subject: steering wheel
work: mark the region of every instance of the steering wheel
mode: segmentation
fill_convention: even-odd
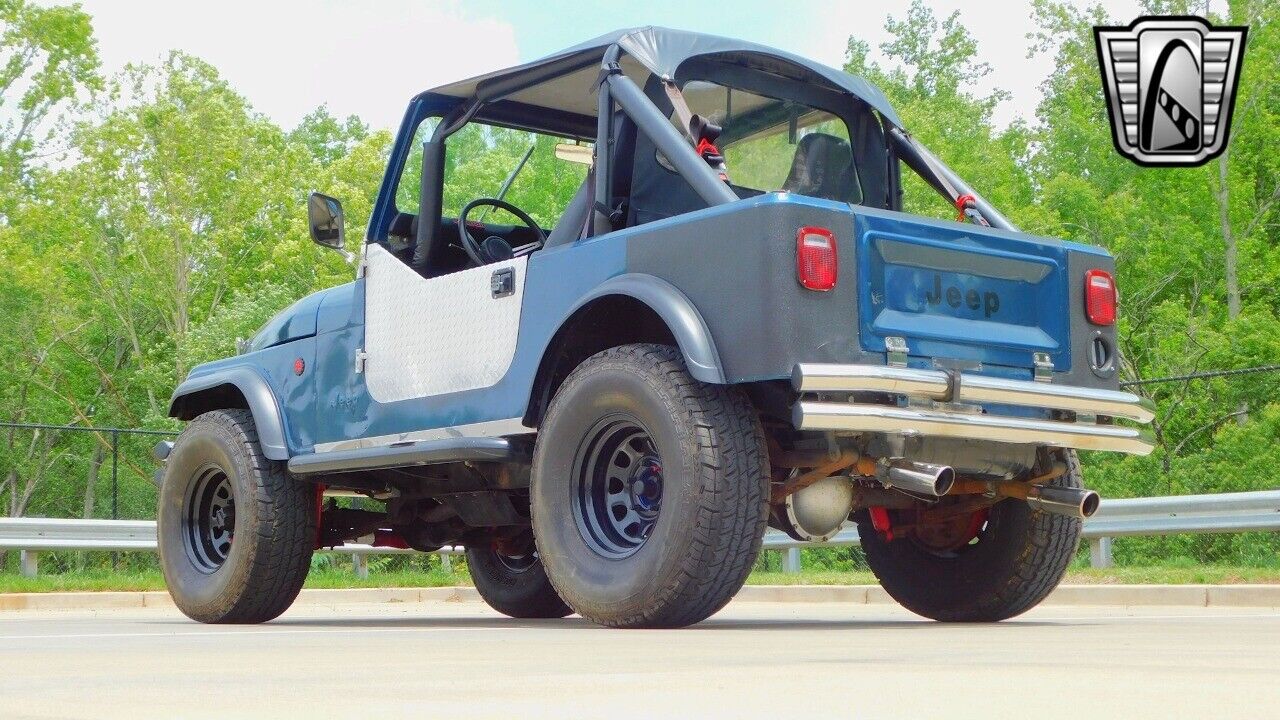
[[[472,210],[480,206],[489,206],[504,210],[513,215],[536,233],[539,239],[521,247],[519,254],[527,254],[543,246],[547,238],[546,234],[529,215],[512,204],[498,198],[478,198],[467,204],[460,212],[457,222],[461,244],[468,256],[478,265],[484,265],[515,256],[506,240],[495,237],[486,238],[483,244],[477,242],[467,228],[467,219]]]

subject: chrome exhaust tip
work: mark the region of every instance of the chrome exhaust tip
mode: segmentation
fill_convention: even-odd
[[[1093,490],[1034,485],[1029,488],[1026,500],[1033,508],[1054,514],[1083,520],[1095,514],[1100,505],[1100,496]]]
[[[949,466],[930,464],[901,459],[888,462],[887,471],[882,474],[881,482],[888,487],[916,494],[935,497],[940,497],[949,493],[955,482],[955,471]]]

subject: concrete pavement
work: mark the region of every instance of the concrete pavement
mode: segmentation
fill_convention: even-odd
[[[301,604],[273,624],[247,627],[201,627],[165,607],[92,611],[25,611],[0,615],[0,718],[341,718],[350,717],[531,718],[949,718],[1280,718],[1280,612],[1266,608],[1045,606],[1015,620],[993,625],[944,625],[923,621],[895,607],[877,604],[737,602],[698,627],[675,631],[616,631],[597,628],[579,620],[519,621],[502,618],[475,601]]]
[[[1045,605],[1172,606],[1204,607],[1256,607],[1280,609],[1280,584],[1192,585],[1127,585],[1093,584],[1089,585],[1061,585],[1044,601]],[[173,603],[168,591],[116,592],[0,593],[0,611],[59,610],[114,610],[132,608],[173,608]],[[471,586],[418,588],[406,587],[337,589],[304,589],[293,605],[298,606],[354,603],[403,603],[479,601],[479,596]],[[897,605],[879,585],[751,585],[742,588],[735,597],[738,602],[787,602]]]

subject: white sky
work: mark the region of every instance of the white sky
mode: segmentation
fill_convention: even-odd
[[[216,3],[181,0],[79,0],[92,17],[106,71],[110,74],[130,62],[155,62],[170,49],[180,49],[211,62],[259,110],[288,128],[317,106],[325,103],[337,115],[356,114],[375,127],[395,128],[409,96],[432,86],[529,60],[620,26],[654,24],[700,29],[774,45],[839,67],[848,36],[855,33],[876,48],[885,40],[884,18],[905,16],[910,0],[793,0],[761,3],[735,20],[720,10],[713,21],[686,16],[687,0],[603,8],[599,0],[544,1],[535,6],[512,0],[508,7],[492,0],[225,0]],[[1040,96],[1039,85],[1049,71],[1045,60],[1027,61],[1030,1],[978,2],[959,0],[934,0],[935,13],[942,18],[957,8],[979,44],[979,55],[994,67],[993,83],[1013,94],[997,116],[1003,124],[1019,115],[1031,119]],[[1112,18],[1126,23],[1139,14],[1136,0],[1105,1]]]

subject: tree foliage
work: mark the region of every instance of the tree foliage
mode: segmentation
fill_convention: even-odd
[[[59,168],[31,171],[35,179],[0,227],[0,257],[13,274],[1,295],[0,344],[5,355],[0,372],[0,417],[16,421],[50,421],[88,426],[166,427],[168,392],[193,364],[232,354],[236,337],[247,337],[276,311],[304,294],[351,279],[351,265],[309,242],[303,210],[308,191],[320,187],[344,197],[352,225],[366,221],[385,165],[389,134],[370,131],[356,118],[338,119],[319,108],[288,133],[257,113],[206,62],[175,52],[159,65],[130,67],[108,82],[95,82],[113,101],[97,114],[84,114],[67,134],[75,161]],[[7,513],[92,514],[92,489],[59,494],[52,490],[103,481],[100,456],[111,440],[104,434],[88,437],[69,432],[11,431],[0,453],[5,476],[0,482]],[[147,482],[146,458],[136,451],[124,469],[132,479]],[[68,499],[83,500],[84,507],[67,508]],[[136,513],[151,500],[144,492]]]
[[[4,218],[29,184],[30,162],[59,128],[61,113],[101,88],[102,81],[98,73],[99,62],[88,16],[77,7],[39,7],[22,0],[0,0],[0,219]]]

